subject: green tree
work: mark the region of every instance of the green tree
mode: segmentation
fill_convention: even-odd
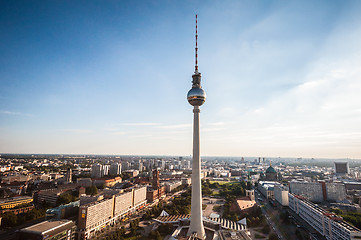
[[[57,200],[56,204],[58,205],[67,204],[71,202],[76,201],[77,198],[69,193],[66,192],[66,193],[61,194],[57,199]]]
[[[6,213],[2,214],[2,227],[13,227],[17,225],[17,217],[14,213],[10,212],[4,212]]]
[[[98,189],[95,185],[91,185],[93,186],[86,187],[85,192],[88,196],[89,195],[93,196],[97,194],[98,193]]]

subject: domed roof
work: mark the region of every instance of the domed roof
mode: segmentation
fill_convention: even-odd
[[[271,166],[267,168],[266,173],[276,173],[276,170]]]

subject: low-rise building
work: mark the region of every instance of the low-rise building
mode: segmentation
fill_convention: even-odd
[[[56,240],[76,240],[76,226],[74,222],[69,220],[47,220],[31,226],[21,229],[16,232],[16,240]]]
[[[268,199],[274,199],[274,186],[276,183],[277,182],[269,181],[259,181],[258,186],[258,190]]]
[[[41,190],[37,192],[34,193],[34,203],[39,204],[47,204],[51,206],[56,206],[58,197],[63,193],[67,191],[63,189],[47,189],[45,190]]]
[[[178,181],[167,182],[165,183],[166,191],[166,192],[170,193],[171,192],[176,188],[177,188],[177,187],[182,185],[182,181],[180,180],[176,180]]]
[[[111,187],[118,183],[121,183],[122,182],[122,178],[120,177],[116,177],[114,178],[105,178],[107,179],[103,178],[95,179],[93,180],[93,184],[96,186],[100,186]]]
[[[247,212],[253,209],[256,205],[256,204],[255,200],[252,200],[248,197],[242,197],[244,198],[239,198],[235,200],[233,204],[231,206],[230,210],[231,212],[242,213]]]
[[[33,198],[28,196],[18,196],[20,197],[15,197],[4,199],[5,200],[0,200],[0,209],[10,209],[20,205],[25,204],[31,203],[33,202]]]

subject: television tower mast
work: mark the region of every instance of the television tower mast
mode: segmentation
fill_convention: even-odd
[[[201,175],[200,145],[199,120],[200,110],[200,106],[204,103],[206,99],[206,95],[205,91],[201,88],[201,73],[198,72],[198,46],[197,42],[198,38],[197,19],[197,14],[196,17],[196,33],[195,62],[195,71],[192,77],[192,89],[188,91],[187,98],[188,102],[193,106],[194,119],[193,128],[193,151],[192,174],[191,178],[192,182],[191,209],[191,220],[189,229],[187,235],[190,236],[195,236],[200,239],[205,239],[205,232],[203,224],[202,207]]]

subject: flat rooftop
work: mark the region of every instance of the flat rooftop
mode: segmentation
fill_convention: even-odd
[[[61,230],[62,229],[70,224],[74,225],[74,223],[72,221],[68,220],[48,220],[39,223],[20,230],[22,232],[29,232],[37,234],[44,234],[48,232],[57,230],[57,229]]]

